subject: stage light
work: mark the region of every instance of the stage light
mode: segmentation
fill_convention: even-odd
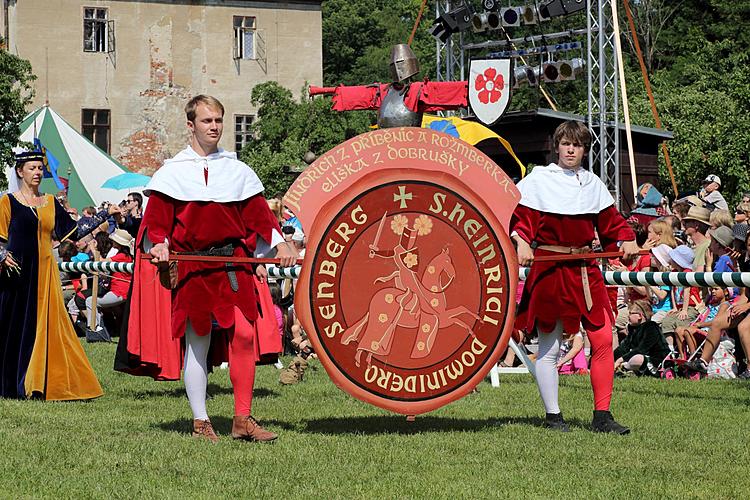
[[[537,87],[539,79],[538,76],[539,68],[537,68],[526,66],[518,66],[514,69],[513,82],[513,88],[519,88],[522,84],[527,84],[531,87]]]
[[[560,73],[559,64],[554,62],[543,63],[542,70],[542,77],[543,81],[549,83],[553,83],[558,81],[560,77]]]
[[[524,25],[533,25],[537,24],[537,12],[535,6],[523,6],[525,7],[520,7],[521,17]]]
[[[574,80],[579,75],[583,73],[585,64],[584,60],[581,58],[575,58],[570,60],[560,61],[558,66],[559,72],[559,81],[567,81]]]
[[[500,11],[501,24],[505,27],[516,27],[520,26],[521,17],[519,11],[518,7],[510,7],[506,8],[502,8]]]
[[[442,14],[438,18],[434,20],[433,24],[428,30],[429,33],[443,43],[446,43],[452,34],[461,31],[465,30],[472,26],[472,11],[465,5]]]
[[[498,4],[497,0],[483,0],[482,4],[485,11],[493,11],[498,9]]]
[[[539,6],[539,13],[547,18],[570,15],[586,8],[586,0],[553,0],[545,4]]]

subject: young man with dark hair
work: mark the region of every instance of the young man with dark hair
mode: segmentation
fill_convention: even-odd
[[[554,144],[559,158],[557,163],[537,167],[517,185],[522,196],[511,223],[511,235],[517,246],[519,262],[522,266],[532,265],[535,255],[552,255],[586,253],[591,251],[591,244],[597,234],[604,250],[621,249],[625,261],[633,259],[639,250],[634,240],[635,234],[615,207],[613,198],[600,179],[581,165],[590,144],[590,134],[584,123],[569,121],[560,125],[554,133]],[[615,421],[609,411],[613,385],[614,362],[612,343],[613,314],[597,261],[591,260],[534,263],[527,278],[516,318],[516,328],[530,332],[536,329],[539,334],[539,345],[536,366],[537,383],[546,411],[545,426],[562,431],[568,430],[558,404],[558,374],[556,363],[564,333],[575,333],[583,323],[591,345],[591,380],[594,397],[594,412],[592,427],[594,431],[626,434],[630,430]]]

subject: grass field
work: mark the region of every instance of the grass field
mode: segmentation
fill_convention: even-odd
[[[407,424],[404,418],[361,403],[335,388],[320,365],[297,386],[279,386],[275,367],[259,367],[253,413],[281,438],[273,445],[236,442],[227,436],[231,427],[232,397],[227,370],[210,375],[209,413],[222,439],[217,446],[191,439],[189,409],[181,383],[160,383],[111,371],[114,345],[85,345],[106,393],[102,399],[86,403],[53,403],[0,400],[0,498],[39,497],[78,498],[299,498],[748,498],[750,494],[750,383],[737,381],[666,381],[630,378],[616,381],[613,412],[634,431],[630,436],[595,435],[588,430],[591,417],[591,395],[587,376],[570,376],[562,380],[561,405],[573,431],[565,435],[540,428],[543,414],[534,382],[529,375],[502,375],[500,389],[482,382],[480,392]]]

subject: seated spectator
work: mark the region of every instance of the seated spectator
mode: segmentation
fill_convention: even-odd
[[[584,340],[582,332],[580,331],[570,336],[561,343],[560,350],[558,357],[557,368],[559,374],[588,374],[588,364],[584,350]]]
[[[626,306],[635,301],[642,300],[650,300],[646,286],[631,286],[626,288],[625,293],[625,304]],[[619,339],[626,334],[628,323],[628,312],[627,307],[619,308],[616,316],[614,328]],[[651,259],[650,255],[641,255],[629,265],[621,267],[620,271],[638,272],[648,270],[651,264]],[[636,222],[629,221],[628,223],[634,231],[636,235],[636,242],[640,248],[646,243],[647,237],[647,232],[645,226]]]
[[[711,268],[707,266],[707,254],[710,240],[706,235],[710,227],[710,210],[699,207],[691,207],[686,216],[682,218],[682,223],[685,230],[685,235],[690,238],[694,246],[693,251],[694,257],[691,265],[694,272],[704,272]]]
[[[615,372],[622,374],[630,372],[640,375],[649,375],[656,376],[658,367],[669,353],[670,349],[657,324],[650,320],[651,316],[651,305],[646,301],[639,301],[629,305],[629,319],[628,334],[614,351],[615,365]]]
[[[730,297],[730,291],[722,287],[711,287],[707,307],[699,315],[694,322],[687,326],[683,327],[677,327],[675,331],[675,337],[678,352],[682,355],[683,353],[688,357],[696,351],[698,343],[698,336],[703,338],[717,315],[727,309],[729,306],[728,298]]]
[[[712,272],[734,272],[737,267],[730,254],[734,251],[732,248],[734,241],[734,236],[732,230],[725,226],[721,226],[711,231],[710,237],[711,241],[709,248],[713,257],[714,262]]]
[[[638,193],[636,199],[636,208],[631,212],[627,222],[637,222],[645,226],[657,218],[669,214],[663,207],[663,196],[656,187],[649,183],[645,183],[638,187]]]
[[[682,288],[676,287],[674,294],[673,308],[668,313],[661,323],[662,330],[665,337],[674,337],[675,331],[678,327],[690,325],[698,316],[698,312],[697,308],[702,302],[699,287],[686,287]],[[694,255],[692,250],[684,244],[669,251],[670,265],[673,272],[691,272],[693,263]]]
[[[648,224],[647,235],[647,239],[643,246],[646,249],[651,249],[661,244],[665,244],[671,248],[675,248],[678,244],[674,237],[674,232],[670,223],[662,219],[658,219]]]
[[[731,229],[734,223],[732,215],[728,210],[714,209],[710,214],[709,221],[710,229],[712,230],[722,226],[725,226]]]
[[[722,338],[731,327],[737,329],[741,345],[745,354],[745,369],[738,377],[750,381],[750,370],[747,366],[750,355],[750,313],[750,302],[746,295],[740,295],[734,299],[728,307],[717,314],[709,326],[706,335],[706,339],[700,356],[686,363],[687,368],[700,373],[707,373],[708,365]],[[746,294],[748,289],[744,289]]]
[[[665,285],[654,286],[650,285],[645,285],[652,298],[652,315],[651,320],[660,325],[663,320],[672,309],[673,299],[673,292],[672,287]],[[651,249],[651,270],[655,272],[668,272],[670,269],[670,264],[669,251],[672,249],[666,244],[661,244]]]
[[[112,272],[110,290],[98,299],[96,312],[97,320],[96,324],[101,325],[101,315],[99,308],[113,307],[122,303],[126,300],[132,277],[131,273],[119,272]],[[106,261],[128,263],[133,261],[133,249],[134,239],[127,231],[120,229],[116,229],[109,237],[113,243],[113,248],[117,248],[117,253],[111,258]],[[87,297],[86,302],[87,318],[91,318],[93,304],[92,297]]]
[[[706,204],[710,204],[715,208],[723,210],[728,210],[729,208],[727,203],[720,191],[721,187],[721,180],[717,175],[711,174],[706,177],[703,182],[703,188],[699,191],[699,196]]]

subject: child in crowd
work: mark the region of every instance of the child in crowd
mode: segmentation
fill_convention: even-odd
[[[670,352],[669,346],[661,333],[658,325],[651,320],[651,304],[647,301],[638,301],[631,304],[628,309],[629,319],[628,334],[614,351],[615,363],[615,372],[621,376],[630,373],[657,376],[657,368]]]
[[[685,354],[689,356],[696,351],[699,340],[705,337],[712,323],[717,315],[729,308],[731,295],[728,289],[723,287],[711,287],[707,307],[691,324],[687,326],[677,327],[675,331],[675,339],[677,344],[678,352],[683,354],[686,343],[687,347]]]
[[[673,307],[663,320],[661,325],[663,334],[667,337],[674,337],[675,331],[678,327],[684,327],[689,325],[698,317],[698,312],[697,308],[703,303],[700,294],[700,289],[697,287],[689,287],[679,288],[675,289],[674,296]],[[693,250],[685,245],[681,245],[669,251],[669,255],[672,271],[677,272],[691,272],[693,264],[694,256]]]
[[[672,299],[672,287],[665,285],[656,286],[648,285],[646,287],[651,295],[652,299],[652,315],[651,320],[660,325],[663,320],[672,309],[673,300]],[[670,268],[669,250],[673,249],[666,244],[661,244],[651,249],[651,270],[655,272],[668,272]]]
[[[570,336],[561,344],[557,366],[559,374],[588,374],[588,365],[584,350],[584,340],[582,332],[580,331]]]

